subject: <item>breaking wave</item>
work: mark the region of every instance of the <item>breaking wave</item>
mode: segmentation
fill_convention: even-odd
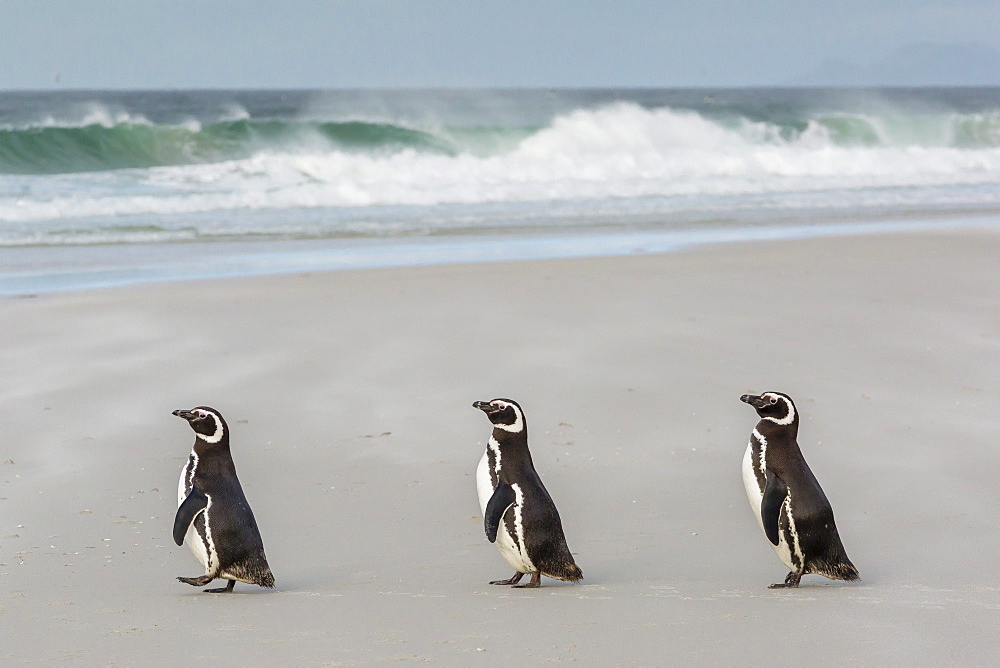
[[[818,208],[871,203],[946,206],[952,201],[993,206],[1000,202],[1000,112],[919,114],[815,113],[803,118],[766,119],[620,102],[562,112],[541,125],[434,125],[354,118],[338,120],[254,118],[238,106],[215,118],[155,124],[143,116],[97,110],[71,123],[45,119],[0,130],[0,245],[184,239],[190,236],[319,235],[389,233],[475,227],[495,214],[501,217],[616,215],[738,208],[742,205]],[[432,208],[452,205],[466,207],[444,212]],[[536,204],[549,203],[541,214]]]

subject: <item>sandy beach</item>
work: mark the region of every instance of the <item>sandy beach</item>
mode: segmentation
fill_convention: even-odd
[[[446,665],[517,665],[572,661],[593,665],[731,664],[987,665],[995,662],[1000,590],[994,563],[1000,551],[1000,373],[1000,233],[993,229],[721,245],[659,255],[382,269],[170,283],[0,299],[0,654],[3,663],[64,662],[91,665],[351,665],[424,660]],[[844,543],[863,580],[854,585],[807,575],[798,590],[767,590],[787,573],[756,525],[742,488],[740,464],[756,415],[738,396],[768,390],[788,392],[802,412],[799,443],[833,505]],[[204,404],[220,409],[231,425],[233,454],[277,580],[274,592],[237,583],[235,595],[205,594],[174,579],[202,574],[199,563],[171,540],[178,473],[193,443],[192,432],[170,411]],[[491,430],[473,400],[515,398],[525,408],[534,462],[562,515],[566,536],[586,579],[579,586],[545,579],[540,590],[515,590],[486,584],[511,572],[484,535],[473,474]]]

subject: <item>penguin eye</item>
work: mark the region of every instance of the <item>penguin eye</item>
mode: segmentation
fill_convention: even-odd
[[[770,404],[776,404],[777,402],[777,398],[773,397],[771,397],[770,400]]]

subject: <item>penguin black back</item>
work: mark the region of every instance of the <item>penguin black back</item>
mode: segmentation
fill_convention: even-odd
[[[780,558],[790,570],[784,584],[771,587],[797,586],[803,574],[813,573],[836,579],[858,580],[858,572],[847,556],[837,529],[831,505],[804,458],[797,442],[799,414],[789,395],[776,392],[766,392],[760,395],[742,395],[741,400],[755,408],[760,418],[751,435],[744,461],[744,482],[751,505],[756,511],[763,530]]]

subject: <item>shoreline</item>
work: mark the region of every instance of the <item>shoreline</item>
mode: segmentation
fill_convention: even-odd
[[[970,229],[994,229],[1000,226],[1000,218],[993,211],[979,215],[964,214],[955,216],[790,225],[688,228],[664,231],[578,232],[563,234],[441,236],[412,238],[288,241],[267,242],[270,248],[261,251],[262,242],[244,241],[146,245],[0,248],[0,263],[8,269],[0,274],[0,297],[90,290],[153,283],[365,269],[477,263],[618,256],[667,253],[711,245]]]

